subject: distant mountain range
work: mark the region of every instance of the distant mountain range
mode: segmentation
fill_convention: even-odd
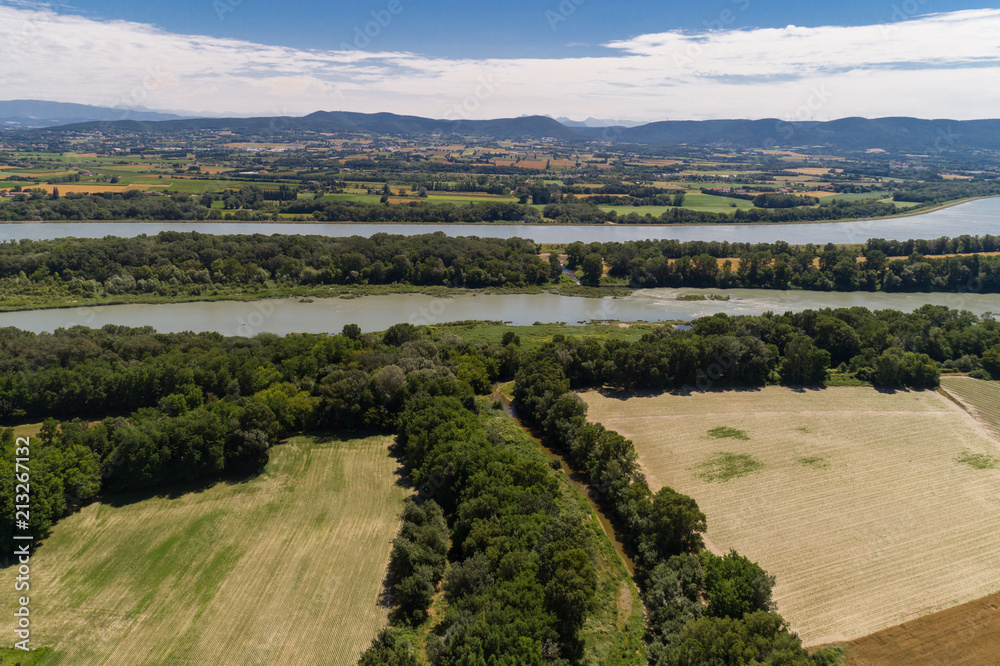
[[[869,119],[856,117],[829,121],[811,121],[789,122],[776,119],[748,120],[665,121],[628,128],[575,128],[578,133],[615,142],[640,144],[718,146],[751,148],[772,147],[826,147],[851,150],[879,149],[927,154],[956,149],[1000,149],[1000,120],[957,121],[953,120],[927,120],[905,117]]]
[[[1000,149],[1000,120],[926,120],[904,117],[871,119],[847,118],[837,120],[788,122],[776,119],[749,120],[662,121],[629,127],[603,125],[606,121],[590,118],[585,121],[556,120],[545,115],[491,120],[442,120],[388,113],[316,112],[303,117],[187,118],[147,112],[122,120],[119,111],[79,105],[56,105],[62,113],[103,112],[120,115],[63,124],[50,129],[61,131],[114,130],[161,134],[197,130],[229,130],[247,136],[275,136],[286,131],[373,134],[407,137],[431,136],[486,136],[502,139],[557,139],[567,141],[594,141],[623,144],[709,146],[740,148],[772,148],[815,147],[845,150],[883,149],[888,151],[927,154],[963,149]],[[0,102],[0,123],[9,107],[17,110],[17,104],[40,104],[33,102]],[[43,108],[34,106],[36,118]]]
[[[77,123],[58,128],[62,130],[86,131],[100,128],[153,133],[199,130],[228,130],[243,134],[272,135],[285,131],[345,132],[379,134],[401,136],[454,135],[492,136],[498,138],[538,138],[549,137],[567,140],[584,139],[580,135],[549,117],[539,116],[492,120],[441,120],[387,113],[368,114],[349,112],[331,112],[320,111],[302,117],[211,118],[176,120],[153,122],[130,120],[108,123]]]
[[[583,121],[575,121],[565,117],[560,117],[555,120],[568,127],[575,128],[579,127],[594,128],[617,127],[634,127],[646,124],[638,121],[628,121],[604,119],[600,119],[589,117]]]
[[[143,121],[159,121],[179,119],[185,117],[180,115],[142,110],[116,109],[86,105],[35,100],[10,100],[0,102],[0,127],[15,128],[43,128],[83,122],[100,121],[136,120]]]

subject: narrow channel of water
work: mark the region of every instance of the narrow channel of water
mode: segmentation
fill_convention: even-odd
[[[294,234],[342,237],[357,235],[369,237],[377,233],[412,235],[441,232],[450,236],[511,237],[529,238],[539,243],[606,242],[653,239],[674,239],[685,241],[773,242],[782,240],[792,244],[816,243],[859,244],[873,238],[892,240],[927,239],[945,236],[1000,234],[1000,198],[995,197],[968,202],[927,213],[899,218],[822,223],[663,225],[622,225],[496,224],[394,224],[338,223],[218,222],[127,221],[121,222],[16,222],[0,224],[0,240],[42,240],[66,237],[100,238],[105,236],[134,237],[142,234],[154,235],[162,231],[199,232],[209,234]]]
[[[546,445],[541,437],[528,425],[519,418],[510,398],[501,392],[498,387],[494,389],[493,397],[500,400],[505,411],[525,433],[529,436],[550,459],[559,461],[562,470],[572,484],[587,500],[602,529],[611,542],[630,575],[634,577],[635,571],[634,561],[627,553],[612,522],[599,504],[594,498],[594,494],[587,482],[586,475],[572,467],[569,461],[559,452]]]
[[[808,309],[866,307],[873,310],[888,309],[910,312],[926,304],[969,310],[975,314],[1000,313],[1000,294],[825,292],[761,290],[757,289],[707,290],[695,289],[641,289],[626,297],[591,299],[549,294],[506,294],[494,295],[457,291],[453,297],[436,297],[420,294],[394,294],[350,298],[317,298],[308,303],[295,299],[270,299],[252,302],[224,301],[165,304],[132,304],[0,313],[0,327],[11,326],[35,332],[52,331],[77,325],[99,328],[107,324],[131,326],[151,326],[160,332],[207,331],[246,336],[264,332],[282,335],[293,333],[339,333],[345,324],[354,323],[367,332],[384,330],[399,322],[433,326],[457,321],[480,320],[506,321],[517,326],[561,322],[571,325],[596,320],[643,321],[686,321],[719,313],[734,315],[759,315],[765,312],[786,313]],[[677,300],[691,294],[725,294],[730,300]]]

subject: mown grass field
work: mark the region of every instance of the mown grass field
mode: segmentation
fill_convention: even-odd
[[[707,542],[716,552],[736,548],[777,577],[774,595],[780,612],[808,645],[845,641],[997,592],[1000,587],[1000,470],[969,465],[967,456],[998,456],[998,443],[977,421],[944,396],[932,391],[878,392],[871,388],[851,387],[798,391],[777,386],[758,390],[706,392],[686,396],[666,394],[629,397],[588,391],[589,418],[632,439],[652,489],[669,486],[694,497],[708,518]]]
[[[252,665],[353,664],[385,621],[386,611],[378,602],[405,489],[395,483],[397,464],[387,453],[388,437],[349,440],[303,435],[276,447],[264,474],[241,483],[222,482],[201,490],[121,504],[97,503],[60,522],[32,559],[32,644],[53,648],[39,666],[198,664]],[[0,613],[11,617],[13,594],[0,597]],[[5,585],[12,589],[13,568],[4,571]]]

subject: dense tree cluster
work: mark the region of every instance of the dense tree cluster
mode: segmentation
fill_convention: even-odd
[[[389,572],[394,578],[393,588],[398,617],[404,622],[419,622],[424,619],[437,585],[445,570],[449,545],[449,531],[441,507],[430,498],[420,506],[410,499],[406,502],[402,516],[402,527],[393,544],[389,568]]]
[[[406,463],[418,484],[425,506],[442,506],[451,523],[450,562],[441,581],[448,609],[428,641],[427,651],[434,664],[479,663],[502,654],[506,663],[539,663],[548,658],[578,659],[582,646],[576,637],[588,615],[597,584],[595,536],[585,509],[568,497],[555,472],[542,458],[536,446],[502,415],[469,411],[456,397],[426,396],[413,398],[400,416],[399,442]],[[410,599],[410,588],[404,579],[393,587],[399,605]],[[423,605],[409,620],[420,620],[434,587],[423,583]],[[394,562],[401,542],[411,542],[405,526],[394,548]],[[423,581],[433,580],[428,570]]]
[[[503,239],[467,237],[450,239],[441,233],[413,236],[377,234],[371,237],[334,238],[321,236],[274,235],[220,236],[192,233],[164,232],[152,237],[0,242],[0,283],[19,291],[40,288],[54,294],[86,297],[129,294],[153,294],[167,297],[210,294],[214,291],[261,291],[268,287],[323,285],[364,285],[403,284],[478,288],[482,287],[527,286],[547,283],[553,276],[552,266],[538,257],[535,244],[519,238]]]
[[[788,289],[797,288],[811,290],[912,292],[918,291],[1000,293],[1000,257],[980,253],[994,253],[1000,246],[1000,238],[988,235],[981,237],[962,236],[954,239],[895,241],[871,239],[864,246],[843,248],[832,244],[795,246],[780,241],[775,243],[683,242],[668,240],[580,244],[581,250],[597,254],[608,263],[611,276],[627,278],[638,287],[692,287]],[[926,256],[971,253],[967,256]]]
[[[1000,184],[995,180],[986,180],[950,181],[938,179],[927,182],[912,181],[901,184],[898,190],[894,192],[893,197],[894,201],[913,202],[924,204],[937,204],[964,198],[988,196],[995,196],[1000,194]]]
[[[558,280],[563,269],[554,253],[543,262],[534,243],[518,238],[446,237],[442,232],[413,236],[376,234],[370,238],[281,235],[218,236],[198,233],[163,232],[152,237],[0,242],[0,284],[13,295],[44,305],[51,299],[122,299],[132,295],[154,300],[202,298],[338,285],[402,285],[471,288],[533,288]],[[874,239],[859,247],[714,242],[634,241],[619,243],[572,243],[566,248],[570,266],[580,266],[583,284],[600,285],[606,264],[611,277],[627,280],[634,287],[750,288],[904,292],[925,291],[1000,293],[1000,256],[991,255],[1000,248],[1000,237],[957,237],[903,242]]]
[[[773,383],[821,385],[832,371],[841,377],[884,386],[937,387],[941,369],[980,369],[1000,340],[1000,324],[990,318],[982,319],[968,312],[927,305],[908,315],[894,311],[871,312],[863,307],[735,317],[719,314],[693,321],[690,331],[659,329],[634,342],[610,340],[602,344],[590,339],[556,337],[546,348],[545,358],[535,362],[548,368],[557,362],[573,389],[604,385],[627,389],[650,388],[692,390],[730,386],[760,386]],[[527,369],[547,377],[552,373]]]

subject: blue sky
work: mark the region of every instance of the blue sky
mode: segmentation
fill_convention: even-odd
[[[621,0],[508,0],[501,2],[477,2],[466,0],[399,0],[400,10],[378,36],[377,45],[379,49],[409,51],[435,56],[468,58],[549,57],[592,55],[602,52],[601,44],[642,34],[672,30],[703,31],[709,28],[782,28],[786,26],[862,25],[891,22],[907,15],[991,7],[990,3],[949,0],[839,0],[835,2],[760,0],[657,1]],[[255,0],[172,0],[168,2],[137,2],[133,0],[70,0],[70,4],[85,16],[122,19],[156,25],[171,32],[233,38],[255,42],[311,49],[332,49],[355,40],[355,28],[372,20],[371,12],[386,12],[390,0],[355,2],[308,0],[284,3]]]
[[[388,111],[449,118],[506,117],[532,113],[640,121],[734,117],[800,119],[898,115],[959,118],[1000,117],[1000,10],[981,3],[938,0],[892,0],[788,3],[771,0],[710,0],[703,2],[652,2],[588,0],[510,0],[500,3],[417,0],[276,3],[263,0],[174,0],[170,2],[136,2],[132,0],[69,0],[70,6],[29,0],[0,0],[1,96],[213,114],[301,115],[316,110]]]

